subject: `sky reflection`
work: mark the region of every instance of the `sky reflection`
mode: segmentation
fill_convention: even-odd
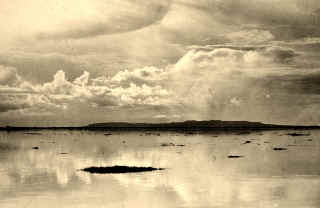
[[[315,131],[310,137],[296,139],[273,132],[266,132],[262,134],[238,135],[219,135],[215,137],[201,134],[189,136],[178,134],[164,133],[160,136],[137,133],[116,133],[106,138],[102,133],[74,132],[52,132],[48,131],[40,135],[24,135],[20,133],[1,133],[0,142],[1,149],[0,158],[1,163],[0,172],[0,205],[7,207],[41,207],[45,205],[50,208],[57,207],[207,207],[318,207],[320,191],[320,168],[316,165],[320,158],[319,147],[319,142],[315,139],[319,133]],[[79,169],[92,166],[111,166],[113,165],[148,166],[167,169],[160,171],[140,173],[101,175],[85,173]],[[291,147],[287,151],[279,152],[273,151],[274,146]],[[160,146],[166,142],[171,142],[175,144],[183,144],[186,146]],[[231,159],[226,156],[232,154],[244,155],[243,158]],[[253,141],[249,144],[242,144],[247,140]],[[31,149],[35,146],[39,146],[39,150]],[[294,142],[297,146],[290,146]]]

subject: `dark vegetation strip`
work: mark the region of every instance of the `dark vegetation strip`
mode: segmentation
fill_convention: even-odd
[[[127,166],[110,166],[108,167],[90,167],[82,169],[82,171],[83,171],[95,174],[112,174],[117,173],[115,174],[124,173],[128,173],[145,172],[161,170],[164,170],[164,168],[143,167]]]

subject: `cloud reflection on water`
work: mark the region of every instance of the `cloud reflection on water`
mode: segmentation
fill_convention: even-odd
[[[301,146],[282,153],[272,151],[273,145],[287,145],[291,142],[292,138],[276,135],[268,132],[263,135],[252,134],[244,136],[240,135],[220,135],[216,138],[209,135],[194,135],[190,136],[167,134],[163,134],[159,137],[150,135],[139,136],[139,133],[120,133],[105,138],[103,134],[83,133],[57,133],[47,132],[42,137],[30,135],[22,139],[19,133],[7,134],[5,142],[17,146],[11,153],[5,153],[7,157],[0,169],[0,180],[2,184],[0,191],[0,204],[13,208],[13,204],[24,205],[29,197],[36,198],[31,207],[39,207],[45,203],[47,207],[99,207],[103,206],[112,207],[248,207],[299,207],[304,206],[315,207],[319,205],[318,198],[320,191],[319,167],[314,165],[319,159],[319,144],[317,140],[311,147],[307,147],[303,137],[298,142]],[[85,167],[94,166],[110,166],[112,165],[150,166],[158,168],[167,168],[167,170],[143,173],[100,175],[89,174],[78,170]],[[185,147],[161,147],[162,142],[184,143]],[[233,159],[228,159],[227,154],[244,154],[245,158]],[[253,144],[241,145],[244,139],[253,141]],[[32,147],[41,141],[40,150],[33,150]],[[59,203],[48,203],[58,197]],[[266,139],[272,144],[262,144]],[[316,132],[312,136],[315,137],[320,133]],[[69,153],[61,156],[61,152]],[[53,139],[57,143],[50,143]],[[261,143],[260,147],[255,143]]]

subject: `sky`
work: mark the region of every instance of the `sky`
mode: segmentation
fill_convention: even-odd
[[[94,0],[34,0],[30,1],[16,0],[0,0],[0,125],[35,126],[75,126],[98,122],[124,121],[133,122],[162,122],[192,120],[244,120],[280,124],[320,124],[320,2],[316,0],[172,0],[110,0],[106,1]]]

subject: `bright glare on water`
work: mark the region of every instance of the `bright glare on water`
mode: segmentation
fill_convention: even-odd
[[[179,207],[219,207],[223,208],[242,207],[262,208],[276,207],[283,208],[320,207],[320,131],[311,131],[301,132],[312,134],[294,137],[287,135],[290,131],[276,131],[254,132],[250,134],[225,133],[195,134],[174,133],[166,132],[157,133],[135,132],[111,132],[113,135],[104,135],[105,132],[67,131],[41,131],[34,134],[26,134],[26,132],[0,132],[0,208],[74,208],[131,207],[162,208]],[[150,172],[119,174],[91,174],[80,170],[84,168],[94,166],[114,166],[114,165],[137,166],[145,166],[166,169]],[[277,152],[272,148],[285,148]]]

